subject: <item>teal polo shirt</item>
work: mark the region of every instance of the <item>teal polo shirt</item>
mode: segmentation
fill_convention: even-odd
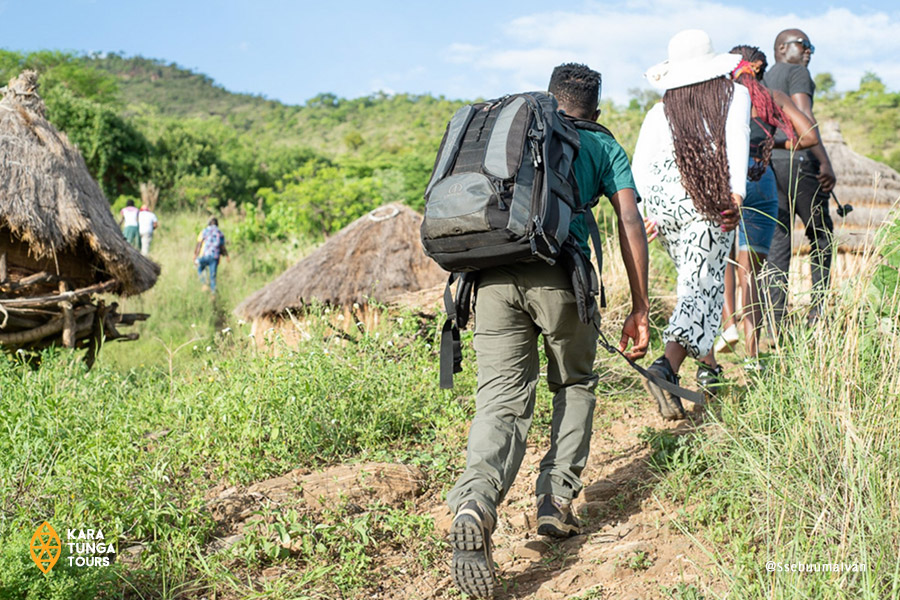
[[[574,164],[574,171],[582,204],[595,197],[602,196],[609,198],[622,189],[636,189],[627,155],[624,150],[613,137],[601,132],[579,130],[581,148]],[[589,258],[592,257],[589,242],[588,216],[583,214],[577,216],[570,225],[570,232]]]

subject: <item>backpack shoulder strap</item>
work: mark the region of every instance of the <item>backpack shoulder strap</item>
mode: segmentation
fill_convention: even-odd
[[[636,371],[642,376],[667,391],[681,398],[692,402],[698,405],[705,405],[705,394],[701,392],[688,389],[668,381],[648,371],[636,363],[609,342],[603,333],[599,330],[599,342],[602,347],[612,354],[618,354]]]
[[[599,229],[593,213],[592,208],[596,203],[596,198],[590,204],[585,211],[590,235],[594,248],[597,259],[599,285],[600,303],[600,308],[606,308],[607,304],[605,294],[605,288],[602,277],[603,256],[602,249],[602,243],[600,239]]]
[[[460,330],[466,327],[470,315],[472,295],[476,278],[476,273],[459,273],[455,272],[450,274],[444,291],[444,305],[447,317],[441,331],[440,350],[440,388],[445,389],[453,389],[453,375],[462,371],[462,359]],[[455,299],[451,290],[451,285],[458,280]]]
[[[597,122],[570,116],[570,115],[564,113],[560,113],[578,129],[603,133],[615,139],[614,134],[605,126]]]
[[[600,307],[606,308],[605,288],[602,278],[602,263],[603,261],[601,241],[598,227],[592,211],[593,207],[597,204],[599,197],[593,197],[581,206],[577,212],[584,212],[586,216],[589,231],[597,259],[599,272],[600,292]],[[610,130],[601,124],[596,122],[571,116],[561,111],[559,113],[577,129],[603,133],[614,139],[616,138]]]

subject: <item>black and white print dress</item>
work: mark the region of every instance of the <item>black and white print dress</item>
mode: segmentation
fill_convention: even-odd
[[[725,232],[698,212],[683,186],[681,176],[675,161],[673,140],[661,101],[649,111],[642,125],[633,157],[633,173],[637,189],[642,199],[641,208],[645,216],[656,221],[660,239],[677,268],[677,303],[663,336],[665,342],[673,341],[683,346],[692,358],[702,358],[710,352],[720,327],[724,297],[724,272],[735,232]],[[744,85],[736,85],[726,122],[726,148],[732,192],[745,196],[749,146],[750,97]]]

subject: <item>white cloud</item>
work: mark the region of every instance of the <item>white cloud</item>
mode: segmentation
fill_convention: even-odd
[[[239,42],[238,49],[243,52],[247,52],[250,48],[250,44],[246,41]]]
[[[447,47],[445,54],[445,60],[450,63],[461,64],[469,63],[476,59],[486,48],[470,44],[458,43],[454,43]]]
[[[480,47],[460,40],[448,47],[445,54],[446,61],[472,71],[471,84],[476,87],[492,80],[505,88],[483,92],[477,89],[469,90],[463,98],[546,86],[552,66],[567,61],[583,62],[600,71],[604,78],[604,96],[620,103],[627,101],[629,88],[650,88],[641,75],[649,66],[666,59],[668,38],[684,28],[700,28],[708,32],[717,51],[725,52],[737,44],[758,45],[774,64],[772,45],[778,32],[787,28],[802,28],[817,46],[810,68],[813,73],[827,71],[834,74],[838,89],[853,89],[867,69],[876,72],[892,90],[900,88],[900,67],[894,61],[900,53],[900,15],[881,12],[862,13],[845,8],[832,8],[812,18],[800,18],[787,10],[779,15],[770,13],[763,18],[753,6],[730,6],[706,0],[627,0],[616,3],[590,3],[581,11],[558,11],[521,16],[504,25],[495,39]]]

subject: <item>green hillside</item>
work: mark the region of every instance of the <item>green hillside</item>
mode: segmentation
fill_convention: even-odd
[[[402,201],[421,209],[422,195],[445,124],[463,101],[425,95],[377,94],[349,100],[325,92],[297,107],[256,96],[229,92],[208,77],[160,60],[114,55],[74,55],[51,51],[24,54],[0,50],[0,80],[6,80],[25,68],[37,69],[50,120],[81,148],[91,170],[114,205],[137,195],[141,182],[152,181],[160,190],[160,204],[166,208],[216,211],[230,204],[249,217],[239,238],[250,241],[304,235],[327,235],[384,201]],[[858,90],[835,94],[829,74],[820,74],[816,110],[820,119],[837,118],[851,148],[900,169],[900,142],[895,135],[900,126],[900,93],[888,91],[875,74],[864,76]],[[632,151],[644,114],[658,96],[637,90],[627,107],[604,102],[601,120],[612,129],[628,153]]]
[[[150,107],[160,115],[180,117],[220,118],[237,128],[267,134],[276,142],[288,145],[304,145],[334,156],[356,151],[372,142],[384,143],[393,152],[439,137],[449,115],[461,103],[439,98],[401,94],[393,96],[381,94],[349,100],[324,92],[301,106],[291,106],[257,96],[228,92],[208,77],[160,60],[110,55],[87,59],[95,67],[114,76],[118,84],[119,98],[129,107]],[[858,90],[842,93],[833,93],[834,81],[829,73],[818,75],[817,115],[822,119],[837,119],[852,147],[861,153],[900,169],[900,142],[895,135],[900,122],[897,109],[900,104],[900,94],[890,92],[876,74],[867,73],[862,79]],[[635,97],[627,107],[604,103],[602,121],[612,127],[630,155],[644,111],[657,99],[652,92],[635,92]]]
[[[200,117],[238,115],[250,121],[278,109],[280,103],[257,96],[229,92],[208,77],[180,67],[174,63],[140,57],[125,57],[119,54],[85,57],[86,63],[106,73],[113,75],[118,83],[119,97],[126,106],[150,105],[161,115],[173,117]]]
[[[118,98],[124,105],[126,114],[140,115],[149,113],[163,117],[213,119],[220,120],[240,131],[254,132],[273,143],[289,146],[306,146],[332,156],[356,152],[369,143],[384,147],[388,153],[398,153],[409,147],[425,142],[431,142],[442,133],[445,121],[461,103],[428,96],[378,94],[349,101],[329,93],[323,93],[307,101],[304,106],[292,106],[257,96],[228,92],[208,77],[159,60],[110,54],[105,56],[85,57],[85,64],[114,77],[118,90]]]
[[[112,203],[121,204],[148,180],[160,187],[160,223],[150,256],[163,270],[148,292],[118,300],[121,311],[151,314],[135,325],[138,341],[105,344],[95,368],[86,371],[79,352],[50,348],[39,357],[7,355],[0,368],[0,600],[191,600],[460,599],[451,584],[446,493],[465,468],[465,445],[474,411],[477,368],[470,329],[461,336],[466,362],[453,390],[439,389],[441,319],[410,310],[384,312],[373,326],[351,326],[335,307],[311,305],[278,328],[239,319],[232,311],[240,301],[316,249],[322,238],[386,199],[419,203],[445,123],[461,101],[399,94],[346,100],[325,93],[298,107],[228,92],[204,76],[150,59],[76,56],[50,51],[25,54],[0,50],[0,82],[27,68],[37,69],[49,119],[76,143]],[[705,407],[696,406],[686,421],[665,422],[628,364],[599,351],[592,448],[576,510],[585,533],[561,542],[535,536],[533,478],[551,441],[553,393],[538,385],[528,449],[518,480],[500,507],[494,556],[502,597],[522,600],[627,597],[680,599],[743,598],[862,600],[900,599],[900,392],[900,219],[881,229],[872,253],[839,256],[823,319],[807,328],[808,294],[798,293],[784,330],[768,344],[764,372],[746,374],[742,347],[721,357],[728,380]],[[852,147],[900,166],[900,98],[871,74],[852,92],[838,94],[820,83],[816,114],[839,119]],[[659,241],[650,245],[651,342],[645,365],[661,352],[676,281],[675,269]],[[231,255],[220,267],[217,294],[202,288],[191,256],[203,213],[221,214]],[[601,325],[606,336],[617,336],[631,303],[617,236],[604,239],[604,281],[609,297]],[[620,107],[604,103],[602,119],[630,153],[652,94]],[[109,563],[79,564],[95,547],[68,541],[87,528],[104,533]],[[64,538],[49,574],[39,552],[55,550],[40,535],[45,520]],[[386,467],[402,467],[405,477],[385,477]],[[268,352],[256,347],[262,336],[272,340]]]

